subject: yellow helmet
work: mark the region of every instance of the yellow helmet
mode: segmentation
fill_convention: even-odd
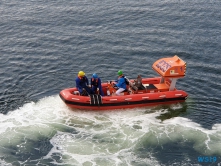
[[[79,71],[78,76],[82,76],[81,77],[85,76],[85,73],[83,71]]]

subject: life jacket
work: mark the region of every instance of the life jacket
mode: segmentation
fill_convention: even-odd
[[[82,77],[78,76],[78,77],[80,80],[80,84],[85,83],[86,85],[86,77]]]
[[[86,77],[85,76],[83,77],[78,76],[78,78],[82,80],[86,80]]]
[[[92,78],[91,85],[96,86],[98,86],[98,78],[96,79]]]

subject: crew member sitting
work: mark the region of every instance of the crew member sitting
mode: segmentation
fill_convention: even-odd
[[[138,90],[144,90],[145,88],[142,83],[142,78],[139,74],[136,81],[135,79],[134,81],[135,85],[136,88],[137,86]]]
[[[99,89],[99,93],[101,96],[105,96],[104,95],[101,84],[101,80],[95,72],[92,76],[91,81],[91,89],[93,94],[96,94],[97,88]]]
[[[117,81],[116,79],[116,83],[113,82],[114,85],[117,86],[118,90],[116,91],[116,95],[120,95],[120,93],[124,91],[125,89],[126,91],[126,82],[122,71],[120,69],[118,72],[118,76],[119,76]]]
[[[91,94],[91,89],[87,86],[89,85],[88,80],[88,78],[86,77],[84,72],[83,71],[79,71],[78,76],[75,80],[76,82],[76,86],[78,90],[80,93],[80,95],[84,96],[88,96],[86,95]]]

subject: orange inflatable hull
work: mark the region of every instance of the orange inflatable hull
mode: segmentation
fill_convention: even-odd
[[[169,90],[169,86],[170,82],[169,80],[165,81],[166,83],[162,84],[160,83],[161,77],[156,77],[158,78],[146,78],[142,80],[142,82],[145,87],[145,89],[139,90],[130,93],[126,92],[120,96],[107,96],[107,93],[108,83],[103,83],[102,86],[103,91],[105,96],[102,97],[99,95],[91,97],[89,96],[80,96],[77,94],[73,94],[78,90],[75,88],[71,88],[65,89],[60,92],[60,96],[61,98],[68,107],[77,109],[90,110],[107,110],[116,109],[129,108],[142,107],[161,104],[167,104],[180,102],[184,102],[186,99],[188,95],[185,91],[181,90],[173,89],[175,90]],[[93,99],[97,97],[99,98],[95,99]]]

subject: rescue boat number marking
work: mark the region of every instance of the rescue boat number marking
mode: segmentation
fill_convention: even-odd
[[[162,71],[164,72],[168,70],[170,67],[171,69],[171,65],[169,65],[166,61],[162,60],[155,66],[157,67]]]

